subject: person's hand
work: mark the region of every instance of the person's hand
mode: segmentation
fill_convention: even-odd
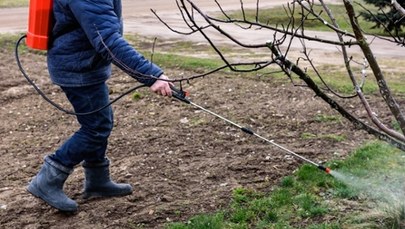
[[[171,83],[164,80],[168,80],[169,78],[165,75],[164,74],[160,76],[158,80],[150,87],[151,91],[155,92],[157,94],[165,96],[172,96],[172,91],[170,87]]]

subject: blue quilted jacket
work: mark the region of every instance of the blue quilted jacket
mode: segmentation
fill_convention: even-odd
[[[53,8],[54,12],[54,26],[52,31],[50,47],[48,51],[48,68],[52,81],[58,85],[68,87],[86,86],[103,82],[107,80],[111,73],[111,64],[112,62],[122,69],[127,67],[135,71],[140,73],[159,77],[163,73],[160,68],[146,59],[132,47],[128,43],[122,36],[123,29],[121,0],[54,0]],[[156,81],[148,77],[135,78],[140,82],[150,86]]]

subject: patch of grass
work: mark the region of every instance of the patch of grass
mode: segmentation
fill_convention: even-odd
[[[337,142],[341,142],[347,139],[347,136],[343,135],[333,134],[326,134],[324,135],[320,135],[319,138],[332,140],[333,141]]]
[[[331,115],[317,114],[314,119],[317,122],[327,123],[328,122],[337,122],[341,120],[341,116]]]
[[[194,127],[196,126],[200,126],[206,124],[207,122],[204,118],[194,117],[192,119],[191,117],[190,124],[190,125]]]
[[[305,132],[301,134],[301,138],[304,139],[313,139],[317,138],[317,135],[316,135],[312,133],[309,133]]]
[[[14,54],[14,52],[18,39],[24,35],[25,34],[21,33],[19,34],[1,34],[0,37],[0,50],[2,51],[9,52]],[[27,53],[44,56],[47,54],[47,51],[30,49],[26,45],[24,40],[22,40],[20,44],[19,49],[20,58],[23,59],[23,55]]]
[[[181,41],[175,40],[177,41],[173,41],[169,47],[164,49],[167,49],[167,52],[173,53],[177,53],[180,49],[183,52],[189,52],[193,54],[196,54],[201,53],[205,54],[209,53],[213,55],[214,51],[211,46],[207,43],[198,43],[190,41]],[[228,52],[232,50],[230,47],[223,46],[221,49],[222,52]],[[158,50],[162,49],[163,48],[158,48]],[[163,42],[164,46],[166,42]]]
[[[216,69],[225,65],[222,61],[223,60],[207,58],[202,58],[187,56],[168,53],[155,53],[153,58],[153,62],[165,68],[176,68],[194,72],[199,73],[207,72],[207,71]],[[251,66],[240,66],[235,68],[240,70],[244,70],[253,67]],[[221,70],[229,73],[236,74],[238,73],[232,72],[227,68]],[[260,74],[261,72],[259,71],[252,74]]]
[[[0,8],[12,7],[16,7],[27,6],[29,5],[29,0],[1,0],[0,3]]]
[[[1,34],[0,37],[0,49],[4,49],[5,50],[10,51],[14,50],[17,40],[24,34]],[[21,47],[20,45],[21,50],[25,50],[27,49],[23,41]]]
[[[202,58],[188,57],[179,55],[171,54],[165,54],[155,53],[153,60],[153,62],[157,64],[166,68],[178,68],[186,70],[198,72],[204,70],[212,70],[217,68],[223,65],[222,61],[217,60],[207,59]]]
[[[324,24],[332,24],[332,22],[324,11],[322,6],[318,4],[315,4],[313,9],[316,13],[320,14],[324,21],[321,21],[306,12],[303,14],[300,8],[296,7],[295,8],[292,13],[286,8],[282,6],[268,9],[260,9],[259,14],[258,21],[264,24],[267,24],[281,28],[286,28],[291,22],[290,18],[293,16],[295,25],[297,27],[301,25],[302,21],[304,21],[303,25],[307,30],[326,31],[333,31]],[[353,32],[347,16],[345,7],[341,4],[328,4],[329,9],[331,10],[340,29],[344,31]],[[357,17],[360,25],[366,33],[372,33],[380,35],[384,35],[385,34],[383,30],[377,28],[373,29],[374,23],[366,21],[361,17]],[[245,10],[245,17],[250,21],[256,21],[256,10]],[[242,19],[243,17],[242,12],[235,12],[228,15],[232,18]],[[364,11],[359,5],[355,4],[354,5],[356,12]],[[372,11],[376,11],[375,6],[366,6]],[[294,8],[290,5],[292,10]]]
[[[325,83],[333,90],[344,95],[353,95],[355,92],[354,87],[352,83],[345,70],[341,66],[321,65],[322,66],[317,66],[318,70],[322,76]],[[401,80],[400,73],[395,71],[386,70],[383,74],[385,74],[385,78],[393,93],[398,94],[405,94],[405,81]],[[371,70],[367,70],[369,75],[366,79],[365,83],[362,88],[363,93],[366,94],[378,93],[379,88],[373,75],[372,74]],[[325,87],[320,78],[316,76],[315,72],[308,68],[307,74],[312,77],[312,79],[319,87],[324,88]],[[353,69],[357,76],[360,71],[359,69]],[[360,79],[357,80],[360,82]]]
[[[391,171],[398,165],[405,165],[405,161],[397,159],[405,158],[405,155],[402,155],[401,151],[394,148],[387,144],[378,142],[372,142],[354,151],[351,157],[344,161],[334,162],[337,168],[341,169],[339,170],[349,171],[355,175],[361,176],[369,171],[379,171],[383,173]],[[405,171],[405,167],[400,169],[400,171]]]
[[[374,202],[380,213],[376,216],[363,216],[359,222],[364,223],[368,221],[372,221],[376,222],[381,221],[384,226],[379,228],[402,228],[401,224],[404,225],[405,221],[403,209],[405,205],[403,199],[404,193],[402,180],[404,179],[405,169],[405,156],[403,152],[384,143],[374,142],[355,151],[352,156],[343,162],[334,162],[340,174],[339,179],[351,185],[351,190],[346,191],[359,193],[368,199]]]
[[[316,199],[317,197],[312,194],[307,193],[300,195],[296,196],[294,200],[297,204],[299,207],[297,210],[298,215],[304,218],[313,217],[320,215],[322,215],[328,212],[328,209],[324,206],[321,205]]]
[[[134,92],[133,94],[132,92],[132,100],[136,101],[141,100],[144,96],[142,93],[138,92]]]
[[[343,135],[331,134],[316,134],[304,132],[304,133],[301,134],[301,138],[304,139],[328,139],[336,142],[340,142],[346,140],[347,138],[347,137]]]
[[[319,71],[321,75],[323,80],[328,86],[330,88],[336,92],[344,94],[348,94],[352,95],[355,91],[352,83],[346,73],[341,67],[343,66],[336,66],[324,65],[318,67],[318,71]],[[316,74],[312,69],[308,69],[307,73],[318,86],[322,88],[325,88],[324,84],[320,78]],[[376,92],[377,90],[377,85],[373,82],[367,83],[365,88],[363,88],[365,93]]]
[[[203,221],[197,225],[206,225],[200,228],[215,228],[219,225],[223,228],[291,228],[324,229],[357,228],[399,228],[405,217],[402,208],[396,211],[400,214],[384,211],[380,214],[373,214],[366,212],[370,207],[369,201],[374,199],[362,196],[365,190],[360,190],[353,186],[337,175],[331,176],[322,173],[313,165],[305,164],[292,175],[281,179],[279,186],[269,193],[262,193],[242,187],[234,189],[230,207],[220,213],[194,217],[186,223],[167,224],[167,229],[182,228],[198,228],[191,226],[191,222],[196,223],[195,218]],[[378,142],[372,142],[356,150],[347,160],[333,161],[328,164],[332,169],[332,174],[345,173],[355,176],[362,177],[371,171],[375,173],[381,173],[382,176],[393,169],[400,169],[399,174],[405,174],[405,160],[402,152],[384,143]],[[344,207],[346,202],[342,199],[350,199],[352,203],[358,200],[359,207]],[[376,191],[371,184],[365,187],[371,189],[372,192]],[[210,222],[215,226],[209,227],[205,222]],[[370,209],[374,213],[377,209]],[[305,220],[305,227],[301,224]],[[362,211],[355,209],[363,209]]]
[[[293,186],[295,182],[294,177],[290,176],[286,176],[288,177],[284,177],[281,181],[281,187],[293,187]]]

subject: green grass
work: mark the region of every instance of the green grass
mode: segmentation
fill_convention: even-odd
[[[224,65],[221,61],[217,60],[208,59],[192,57],[183,56],[174,54],[165,54],[155,53],[153,57],[153,62],[165,68],[177,68],[186,70],[191,71],[199,72],[207,70],[212,70]]]
[[[0,37],[0,48],[9,51],[14,50],[17,40],[24,34],[1,34]],[[21,49],[26,50],[26,45],[25,47],[24,42],[22,42]]]
[[[335,65],[324,64],[324,65],[317,66],[317,70],[321,75],[324,82],[333,90],[344,95],[350,95],[354,94],[354,88],[352,83],[348,75],[343,66]],[[383,73],[387,82],[390,87],[392,92],[396,94],[405,94],[405,82],[401,78],[401,72],[396,71],[388,69],[386,70],[383,69]],[[379,88],[373,75],[370,69],[367,70],[368,75],[362,88],[363,94],[379,93]],[[307,73],[317,85],[321,88],[326,88],[321,80],[315,73],[312,69],[308,69]],[[358,82],[361,82],[361,79],[357,77],[360,75],[361,70],[354,68],[353,71],[356,77]],[[299,80],[297,76],[293,76],[297,80]],[[381,66],[385,65],[381,62]]]
[[[132,94],[132,100],[136,101],[140,100],[145,96],[140,92],[135,92],[133,93]]]
[[[341,120],[341,116],[331,115],[317,114],[314,119],[317,122],[339,122]]]
[[[260,9],[259,14],[258,21],[264,24],[267,24],[281,28],[286,27],[291,21],[290,19],[293,15],[295,27],[300,26],[303,20],[304,22],[303,26],[308,30],[325,31],[332,31],[323,22],[310,15],[306,12],[303,14],[301,10],[297,8],[291,13],[287,8],[281,6],[268,9]],[[328,4],[329,8],[333,14],[337,24],[338,24],[340,29],[344,31],[353,32],[347,16],[345,7],[341,4],[338,5]],[[358,17],[359,24],[365,32],[378,34],[383,36],[385,32],[381,29],[372,29],[374,23],[366,21],[362,17]],[[313,10],[317,13],[322,15],[321,16],[328,24],[332,25],[332,22],[324,11],[321,5],[315,5]],[[245,10],[245,17],[250,21],[256,21],[256,10]],[[235,12],[228,15],[232,18],[242,19],[243,17],[242,12]],[[359,5],[355,4],[354,5],[356,12],[364,11]],[[377,10],[372,6],[367,6],[372,11]]]
[[[29,2],[29,0],[0,0],[0,8],[11,7],[17,7],[24,6],[28,6]]]
[[[331,161],[329,165],[336,174],[351,174],[346,176],[340,175],[340,179],[325,174],[314,166],[305,164],[295,173],[290,176],[282,178],[278,186],[270,193],[262,193],[242,187],[237,188],[233,191],[231,203],[227,209],[222,209],[217,213],[196,215],[186,223],[179,222],[167,224],[166,229],[175,229],[179,228],[186,229],[197,228],[201,229],[218,228],[301,228],[319,229],[362,228],[400,228],[400,223],[405,221],[404,207],[397,209],[390,208],[389,212],[386,208],[381,207],[387,201],[375,197],[374,192],[379,192],[378,188],[399,188],[405,175],[405,166],[404,153],[384,143],[378,142],[372,142],[355,151],[347,160]],[[346,179],[352,175],[357,179],[353,187]],[[399,187],[390,186],[389,179],[397,180]],[[385,182],[377,185],[374,181],[383,181],[382,177],[386,177]],[[348,201],[342,200],[350,200],[353,206],[349,207],[345,206]],[[381,212],[376,216],[375,211]],[[393,169],[397,173],[392,173]],[[362,188],[361,183],[365,183]]]

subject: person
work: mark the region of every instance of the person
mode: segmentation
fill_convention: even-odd
[[[145,58],[130,45],[123,37],[122,7],[121,0],[98,0],[86,1],[54,0],[53,7],[54,22],[51,33],[51,39],[47,56],[48,69],[52,82],[61,88],[77,113],[83,113],[92,111],[109,103],[109,91],[106,81],[110,77],[112,63],[125,70],[130,69],[135,72],[141,73],[142,77],[135,77],[139,82],[149,86],[152,91],[163,96],[171,96],[172,92],[168,80],[162,69]],[[113,127],[113,112],[111,106],[96,113],[82,116],[76,116],[80,128],[53,153],[45,157],[42,166],[37,174],[29,183],[27,189],[33,195],[40,198],[53,207],[62,211],[73,212],[78,210],[78,204],[64,193],[63,188],[65,181],[73,171],[75,166],[81,164],[85,171],[84,192],[84,198],[124,196],[132,193],[132,186],[128,184],[118,184],[111,180],[109,168],[110,162],[106,155],[108,139]]]

